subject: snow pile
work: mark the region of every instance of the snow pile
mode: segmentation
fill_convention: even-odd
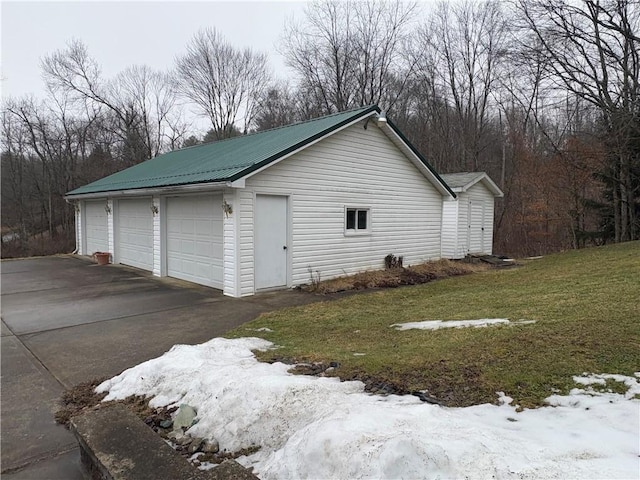
[[[261,479],[292,478],[628,478],[638,476],[638,430],[639,402],[611,392],[592,395],[578,388],[568,396],[552,396],[549,401],[558,406],[517,412],[509,397],[501,394],[501,406],[487,404],[464,408],[446,408],[420,402],[416,397],[383,397],[365,394],[361,382],[341,382],[337,379],[287,374],[290,365],[259,363],[250,350],[270,348],[271,344],[263,339],[246,338],[235,340],[215,339],[198,346],[177,345],[161,357],[141,364],[100,385],[97,390],[110,392],[104,400],[121,399],[133,394],[153,396],[152,406],[186,403],[197,408],[199,422],[188,431],[194,436],[213,437],[219,440],[221,448],[232,451],[255,444],[262,446],[260,452],[238,460],[253,467]],[[639,388],[637,378],[620,377],[636,393]]]
[[[516,322],[512,322],[508,319],[479,319],[475,320],[452,320],[448,321],[436,320],[416,322],[410,322],[390,325],[392,327],[396,327],[396,330],[407,330],[411,329],[432,330],[436,330],[446,328],[485,327],[493,325],[522,325],[535,323],[535,320],[521,320]]]

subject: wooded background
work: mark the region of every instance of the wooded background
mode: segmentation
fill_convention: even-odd
[[[486,171],[506,194],[496,205],[494,252],[512,255],[538,255],[558,250],[640,239],[640,6],[636,0],[515,0],[510,2],[472,1],[441,3],[426,12],[416,3],[392,1],[348,2],[321,1],[308,4],[302,21],[287,23],[279,49],[296,76],[287,80],[274,77],[266,54],[230,45],[214,28],[198,31],[172,66],[160,72],[143,65],[132,65],[113,78],[107,78],[80,40],[43,58],[41,66],[47,90],[46,98],[9,98],[2,101],[1,173],[2,177],[2,257],[71,252],[74,248],[74,208],[62,198],[67,191],[170,150],[267,129],[376,102],[439,172]],[[198,135],[190,114],[195,108],[211,126],[205,136]]]

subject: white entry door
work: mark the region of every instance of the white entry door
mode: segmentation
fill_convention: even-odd
[[[132,199],[120,200],[118,203],[117,216],[116,261],[121,264],[128,265],[150,271],[153,270],[153,213],[151,209],[152,201],[151,197],[141,199]]]
[[[283,287],[287,287],[288,232],[287,196],[257,195],[254,220],[255,236],[255,288],[259,289]]]
[[[197,196],[170,197],[166,199],[166,249],[167,275],[173,277],[216,288],[223,289],[223,230],[222,195],[195,195]]]
[[[469,211],[468,226],[469,224],[468,249],[469,253],[484,253],[484,206],[483,202],[470,200],[469,207]]]
[[[82,219],[84,232],[84,254],[91,255],[96,252],[104,252],[108,251],[108,233],[106,205],[106,199],[101,201],[85,202],[84,207],[84,218]]]

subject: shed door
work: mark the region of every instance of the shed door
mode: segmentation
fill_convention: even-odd
[[[136,267],[149,271],[153,270],[153,214],[151,210],[152,199],[147,197],[142,199],[128,199],[119,201],[117,211],[117,232],[115,249],[116,261],[119,263]]]
[[[469,231],[468,242],[469,244],[468,249],[469,253],[484,253],[484,204],[482,201],[478,201],[470,200],[469,205],[469,215],[468,219]]]
[[[167,275],[173,277],[216,288],[223,289],[223,228],[222,195],[199,195],[195,196],[173,197],[166,198],[166,247]]]
[[[85,202],[83,223],[84,225],[84,235],[85,245],[84,254],[91,255],[97,251],[104,252],[108,251],[108,240],[107,213],[105,210],[106,200],[101,201]]]
[[[255,218],[254,222],[255,228],[255,289],[287,287],[287,266],[288,250],[287,241],[288,237],[287,204],[287,197],[283,196],[263,195],[256,195],[256,201]]]

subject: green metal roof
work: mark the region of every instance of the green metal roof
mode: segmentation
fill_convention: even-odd
[[[364,107],[274,129],[211,143],[168,152],[69,192],[69,196],[137,189],[165,187],[190,184],[231,181],[236,180],[312,142],[353,121],[381,110],[375,105]]]

